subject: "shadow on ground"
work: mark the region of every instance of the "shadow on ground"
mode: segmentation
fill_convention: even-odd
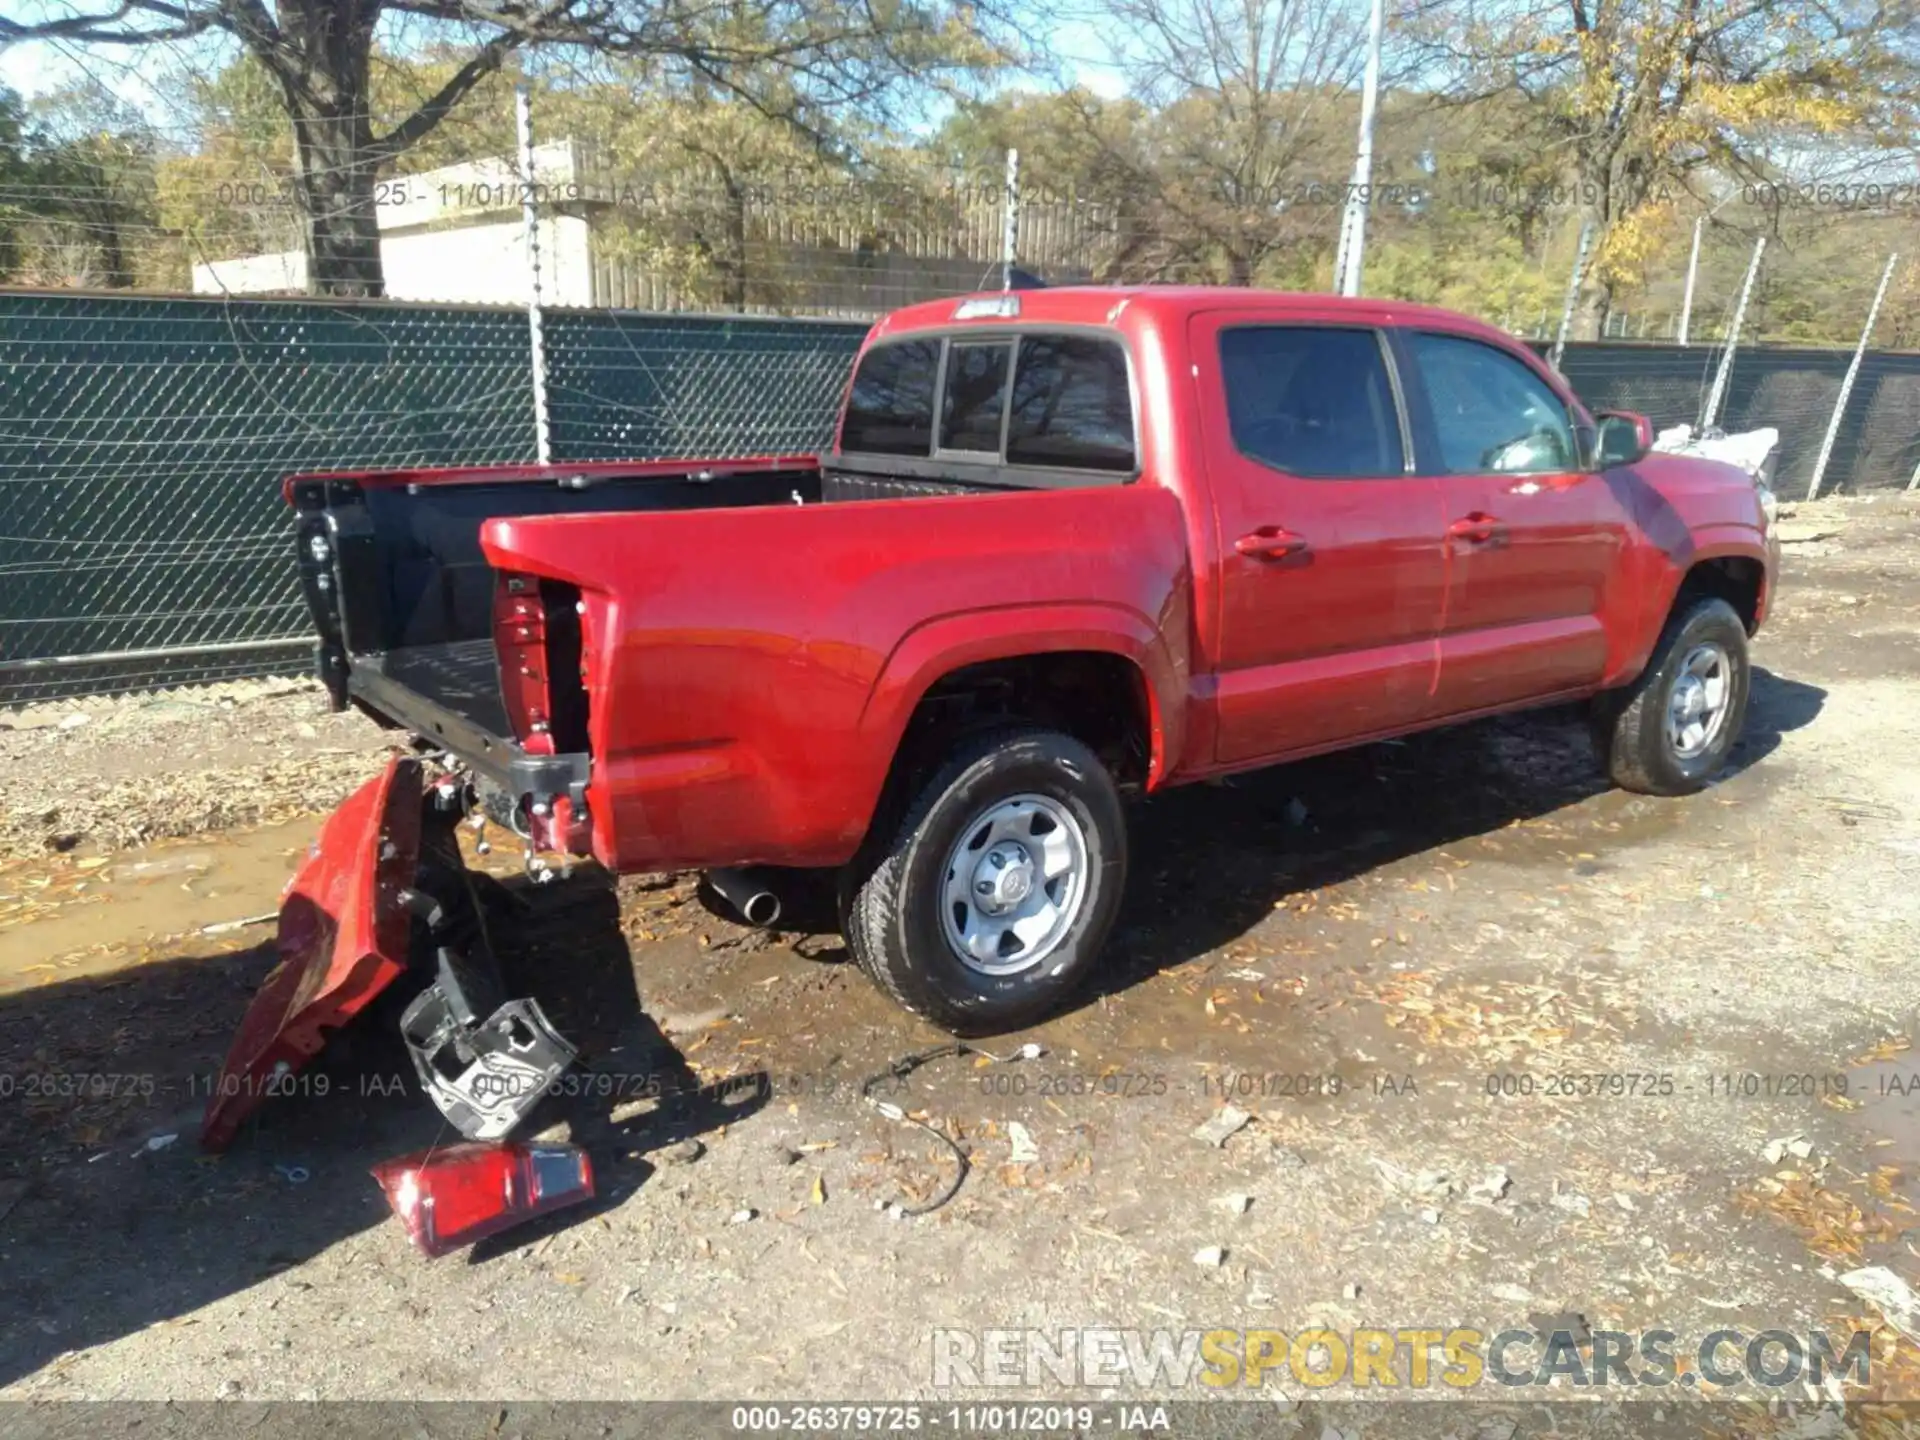
[[[272,956],[263,946],[241,953],[173,958],[0,999],[0,1267],[8,1303],[0,1309],[0,1384],[17,1380],[60,1355],[159,1323],[194,1323],[203,1306],[305,1262],[301,1282],[360,1284],[386,1248],[369,1257],[364,1233],[390,1220],[367,1166],[450,1136],[417,1092],[393,1026],[377,1016],[349,1031],[290,1093],[268,1103],[225,1157],[200,1158],[193,1142],[208,1080]],[[1161,795],[1134,810],[1131,893],[1097,993],[1111,995],[1240,938],[1289,895],[1339,882],[1383,864],[1573,805],[1605,789],[1576,711],[1484,721]],[[719,1093],[702,1091],[687,1064],[644,1013],[611,879],[591,866],[560,886],[510,884],[513,936],[500,946],[513,991],[535,994],[557,1026],[579,1045],[584,1066],[528,1129],[563,1119],[594,1154],[602,1192],[594,1205],[563,1213],[438,1264],[483,1264],[625,1201],[654,1173],[648,1155],[745,1117],[769,1099],[770,1085],[742,1076]],[[1729,774],[1751,767],[1819,714],[1825,691],[1756,669],[1748,724]],[[177,1141],[149,1151],[144,1137],[172,1133]]]
[[[1595,757],[1582,708],[1503,716],[1160,794],[1136,809],[1131,818],[1132,871],[1115,943],[1088,999],[1119,993],[1154,973],[1189,962],[1243,936],[1290,895],[1334,885],[1382,865],[1575,805],[1609,788]],[[1783,735],[1813,722],[1826,691],[1755,667],[1747,723],[1722,782],[1777,750]],[[1685,798],[1650,805],[1686,805]]]
[[[226,1045],[274,956],[269,943],[241,952],[170,957],[117,972],[0,996],[0,1267],[7,1303],[0,1311],[0,1385],[34,1372],[66,1351],[93,1346],[155,1324],[190,1323],[204,1305],[327,1254],[333,1274],[351,1286],[367,1230],[393,1222],[367,1168],[379,1160],[458,1138],[419,1094],[387,997],[254,1115],[226,1155],[203,1156],[196,1145],[200,1113]],[[518,920],[499,944],[514,992],[532,993],[580,1049],[583,1064],[529,1125],[529,1132],[563,1120],[594,1156],[599,1193],[592,1203],[554,1214],[439,1262],[408,1254],[409,1264],[483,1264],[622,1203],[654,1174],[648,1155],[736,1120],[765,1103],[767,1087],[736,1079],[721,1094],[701,1090],[684,1060],[644,1014],[610,876],[588,868],[564,886],[505,886]]]

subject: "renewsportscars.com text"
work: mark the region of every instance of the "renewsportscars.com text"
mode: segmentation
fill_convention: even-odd
[[[1150,1330],[1120,1328],[937,1330],[932,1335],[932,1382],[941,1389],[1051,1388],[1129,1389],[1166,1393],[1295,1384],[1309,1388],[1404,1389],[1543,1386],[1724,1389],[1823,1383],[1830,1377],[1863,1385],[1870,1379],[1870,1331],[1858,1330],[1834,1337],[1822,1332],[1716,1330],[1689,1341],[1668,1330],[1477,1329],[1400,1327],[1282,1331],[1270,1329]]]

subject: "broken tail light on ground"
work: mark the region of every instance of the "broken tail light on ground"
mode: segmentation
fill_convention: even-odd
[[[557,1144],[490,1144],[469,1142],[417,1152],[381,1163],[371,1172],[416,1245],[430,1257],[443,1255],[542,1215],[585,1201],[595,1194],[590,1156],[576,1146]]]

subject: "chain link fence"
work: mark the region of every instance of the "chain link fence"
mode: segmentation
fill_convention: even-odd
[[[1851,354],[1842,350],[1756,346],[1737,349],[1719,422],[1729,433],[1770,426],[1780,430],[1780,452],[1774,483],[1783,500],[1805,496]],[[1869,352],[1865,357],[1842,421],[1821,487],[1822,494],[1908,488],[1920,466],[1920,353]],[[1633,410],[1647,414],[1658,428],[1697,423],[1722,352],[1718,347],[1572,341],[1565,348],[1560,370],[1589,408]]]
[[[0,295],[0,704],[305,669],[309,636],[290,558],[280,480],[291,472],[525,461],[535,454],[527,317],[521,309],[301,300],[203,300],[56,292]],[[841,321],[554,310],[545,319],[553,455],[557,461],[807,452],[823,447],[864,324]],[[1722,423],[1732,431],[1773,424],[1783,434],[1778,483],[1786,499],[1803,493],[1849,357],[1845,351],[1748,347],[1737,352]],[[1920,354],[1869,353],[1822,486],[1826,493],[1907,487],[1920,463]],[[1721,351],[1713,346],[1602,342],[1567,345],[1562,369],[1590,406],[1646,411],[1660,426],[1696,421]]]
[[[59,292],[0,296],[0,704],[306,669],[308,633],[290,556],[281,478],[297,471],[526,461],[535,453],[531,376],[525,311],[384,303],[165,299]],[[862,324],[557,312],[546,323],[556,459],[804,452],[822,447]]]

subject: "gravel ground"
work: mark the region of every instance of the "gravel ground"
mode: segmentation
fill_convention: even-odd
[[[1920,1078],[1912,969],[1920,914],[1920,505],[1890,496],[1800,509],[1778,613],[1761,640],[1749,729],[1727,777],[1703,796],[1663,802],[1604,789],[1576,717],[1549,714],[1474,725],[1155,798],[1134,813],[1135,883],[1102,983],[1075,1011],[991,1047],[1040,1046],[1038,1059],[940,1059],[880,1092],[949,1136],[972,1160],[956,1199],[923,1219],[890,1214],[934,1198],[955,1175],[945,1144],[860,1100],[861,1080],[945,1038],[896,1011],[853,971],[833,935],[749,933],[707,913],[687,876],[612,880],[589,868],[530,897],[515,965],[582,1048],[593,1080],[546,1118],[592,1148],[603,1184],[595,1203],[437,1263],[416,1256],[365,1174],[369,1162],[437,1138],[431,1111],[388,1090],[402,1057],[369,1025],[298,1095],[272,1101],[228,1156],[208,1161],[190,1148],[206,1080],[269,960],[259,928],[204,929],[266,911],[307,822],[200,834],[326,807],[376,763],[379,734],[295,691],[157,716],[3,734],[13,860],[0,870],[0,1081],[0,1398],[1004,1398],[1059,1389],[936,1386],[936,1328],[1526,1328],[1875,1330],[1874,1395],[1920,1399],[1920,1353],[1836,1278],[1864,1262],[1919,1280]],[[1194,1135],[1230,1101],[1247,1119],[1218,1146]],[[73,1095],[48,1079],[105,1074],[145,1082]],[[1310,1393],[1282,1370],[1264,1394]],[[121,854],[128,838],[195,836]]]
[[[41,856],[49,851],[119,849],[171,837],[192,836],[328,811],[365,779],[392,736],[358,713],[328,714],[317,681],[273,678],[130,696],[65,701],[0,713],[0,772],[8,776],[4,800],[0,800],[0,861]]]

